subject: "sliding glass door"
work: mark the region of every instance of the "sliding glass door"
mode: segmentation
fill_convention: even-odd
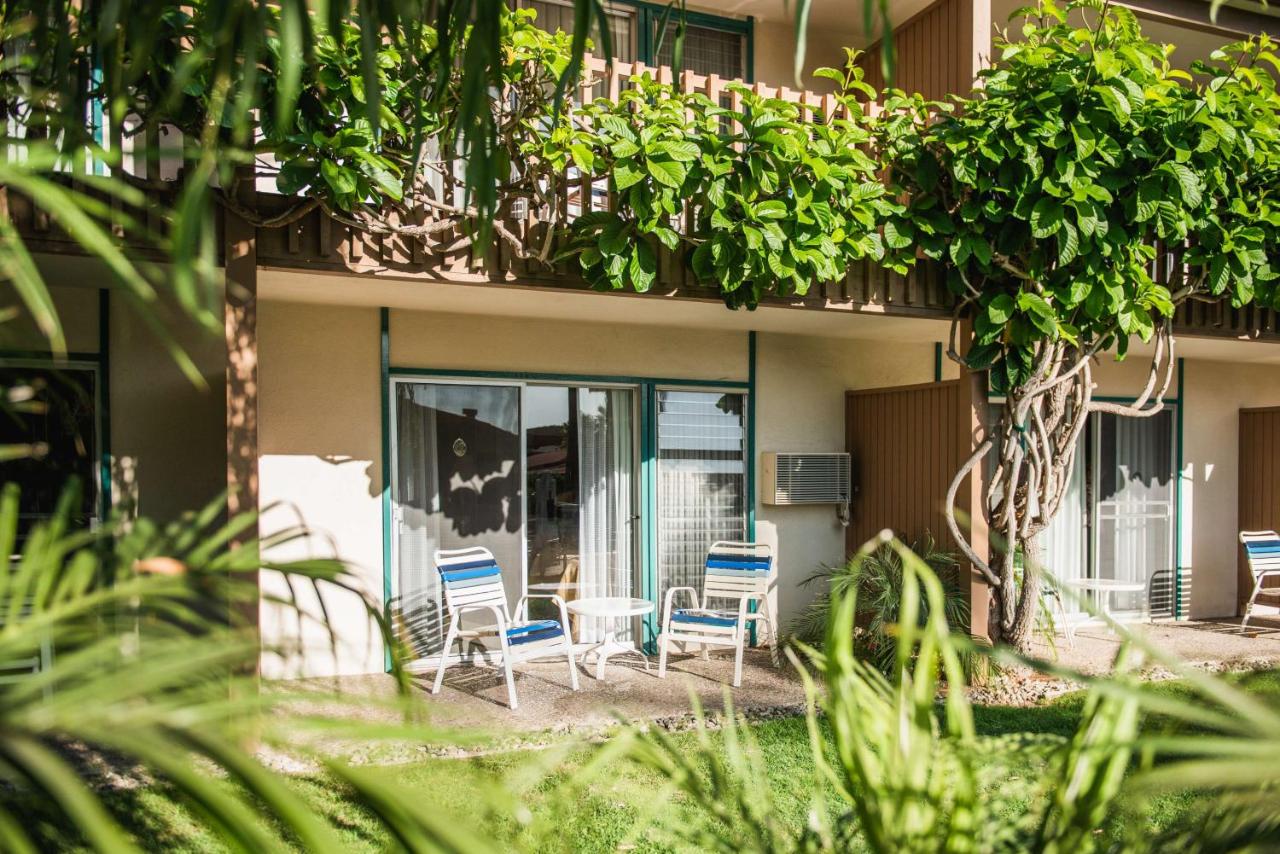
[[[1109,579],[1144,586],[1143,592],[1110,593],[1108,602],[1114,611],[1172,616],[1176,569],[1174,547],[1176,524],[1175,417],[1171,408],[1149,417],[1138,418],[1102,413],[1092,414],[1080,446],[1068,491],[1051,526],[1041,535],[1045,566],[1061,582],[1090,578]],[[1083,613],[1068,597],[1067,608]]]
[[[1167,409],[1150,417],[1137,418],[1101,413],[1094,419],[1096,500],[1094,506],[1095,548],[1097,577],[1145,585],[1144,593],[1113,594],[1112,607],[1119,611],[1147,611],[1156,616],[1169,616],[1173,612],[1175,492],[1173,413]]]
[[[432,556],[436,549],[482,546],[491,549],[502,568],[511,606],[523,592],[561,595],[566,601],[589,596],[631,596],[636,594],[636,389],[629,387],[601,387],[524,383],[479,383],[394,379],[393,384],[392,508],[394,612],[420,657],[439,655],[447,622]],[[544,600],[531,602],[531,617],[558,616]],[[602,626],[584,626],[583,638],[589,641]]]
[[[554,593],[567,601],[586,597],[634,596],[635,448],[635,391],[631,388],[596,388],[572,386],[530,385],[525,389],[526,419],[527,560],[529,593]],[[575,636],[590,641],[603,629],[598,620],[575,629]],[[555,616],[549,602],[536,600],[531,606],[533,616]],[[625,636],[630,627],[621,624],[615,628]]]
[[[519,386],[394,382],[393,465],[392,489],[394,570],[397,587],[394,611],[409,642],[421,656],[439,653],[446,624],[439,581],[433,562],[434,550],[482,546],[490,549],[503,569],[503,580],[509,595],[519,595],[523,587],[523,549],[521,403]]]

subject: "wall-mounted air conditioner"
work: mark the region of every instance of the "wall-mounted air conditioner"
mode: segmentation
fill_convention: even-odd
[[[768,505],[810,505],[833,504],[837,506],[838,519],[842,525],[848,525],[851,495],[851,466],[849,453],[801,453],[765,452],[762,456],[762,502]]]
[[[762,500],[765,504],[782,505],[843,504],[850,500],[851,479],[850,458],[849,453],[799,453],[765,452],[762,459]]]

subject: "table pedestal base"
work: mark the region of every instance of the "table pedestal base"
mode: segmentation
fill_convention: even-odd
[[[581,642],[575,646],[584,664],[588,655],[595,654],[595,679],[604,680],[604,669],[610,656],[615,655],[632,654],[640,657],[647,673],[649,669],[648,657],[631,642],[618,640],[614,631],[606,631],[603,639],[596,643]]]

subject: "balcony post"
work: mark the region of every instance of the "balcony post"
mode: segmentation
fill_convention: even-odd
[[[957,395],[957,440],[959,444],[957,459],[966,460],[985,438],[987,420],[987,373],[973,372],[962,368]],[[961,484],[956,496],[956,513],[962,529],[967,531],[970,543],[977,554],[989,561],[991,552],[988,525],[982,508],[988,480],[987,466],[981,461]],[[961,587],[970,610],[970,635],[981,642],[990,638],[989,619],[991,592],[986,581],[975,567],[962,565]],[[958,346],[966,348],[972,337],[972,322],[967,320],[960,325]]]
[[[256,229],[253,225],[223,207],[225,290],[224,313],[226,359],[227,477],[227,514],[230,519],[244,512],[257,513],[259,508],[258,438],[257,269]],[[259,531],[256,521],[239,535],[236,543],[244,544],[257,539]],[[240,185],[246,188],[241,195],[241,203],[252,203],[253,179],[251,173]],[[253,602],[242,609],[244,617],[256,628],[258,621],[257,603]],[[258,581],[256,573],[249,580],[257,587]]]

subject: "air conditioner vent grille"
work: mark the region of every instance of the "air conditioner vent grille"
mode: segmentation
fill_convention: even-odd
[[[764,454],[765,493],[762,497],[766,503],[777,505],[840,504],[850,501],[850,458],[848,453],[777,453]]]

